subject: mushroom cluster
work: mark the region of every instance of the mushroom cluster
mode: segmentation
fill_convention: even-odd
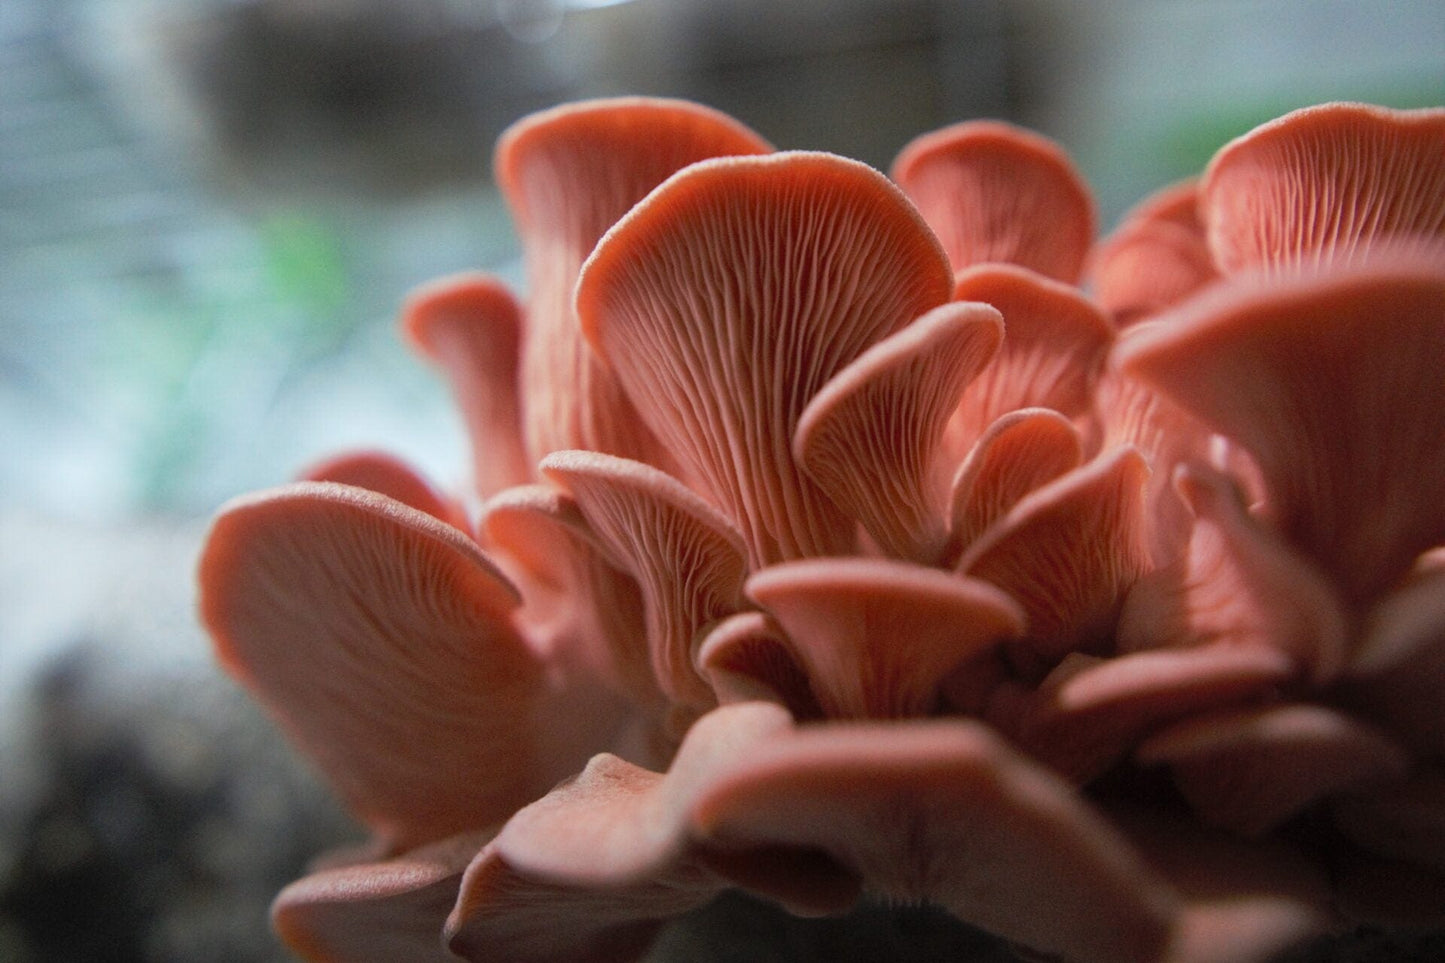
[[[1150,197],[1099,242],[1091,193],[1057,144],[1005,123],[970,121],[920,137],[901,152],[889,176],[834,154],[775,150],[736,120],[688,102],[628,98],[567,105],[518,121],[498,144],[495,174],[521,234],[529,280],[525,305],[487,274],[448,277],[415,293],[403,310],[404,335],[450,382],[471,437],[474,492],[446,495],[384,453],[351,452],[314,467],[298,482],[230,502],[215,520],[200,561],[200,609],[221,662],[270,712],[372,834],[366,847],[332,856],[277,897],[273,921],[287,945],[309,960],[621,961],[643,956],[663,922],[737,888],[802,916],[843,912],[861,898],[932,905],[1031,951],[1073,961],[1251,961],[1358,923],[1445,922],[1445,250],[1445,113],[1329,103],[1281,117],[1223,147],[1200,177]]]

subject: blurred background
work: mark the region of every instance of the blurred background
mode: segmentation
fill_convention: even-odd
[[[647,92],[697,99],[735,115],[780,147],[834,150],[883,168],[912,136],[960,119],[990,115],[1032,126],[1065,144],[1095,188],[1105,228],[1148,191],[1198,170],[1224,141],[1281,112],[1321,100],[1356,99],[1403,107],[1445,104],[1445,0],[613,0],[0,0],[0,961],[284,959],[262,922],[269,897],[316,850],[355,833],[231,687],[216,675],[192,614],[192,567],[207,516],[229,496],[289,479],[298,468],[342,447],[385,447],[453,486],[467,463],[460,424],[440,383],[399,344],[393,315],[409,288],[439,274],[483,266],[521,283],[516,241],[490,178],[490,150],[498,131],[522,114],[569,98]]]

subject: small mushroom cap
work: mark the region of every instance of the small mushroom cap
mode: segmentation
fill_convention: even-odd
[[[1118,227],[1093,251],[1090,270],[1093,295],[1120,327],[1132,325],[1174,305],[1219,276],[1198,211],[1198,183],[1193,179],[1164,187],[1125,214]]]
[[[1135,445],[1145,456],[1152,468],[1146,494],[1151,556],[1157,565],[1166,565],[1177,559],[1187,543],[1194,520],[1174,484],[1175,468],[1186,463],[1206,464],[1215,460],[1224,441],[1203,422],[1159,391],[1111,364],[1105,370],[1095,391],[1094,412],[1102,432],[1102,448],[1126,444]],[[1129,329],[1115,342],[1114,351],[1147,331],[1154,322],[1144,322]],[[1237,463],[1247,458],[1236,446],[1229,447],[1227,457]]]
[[[527,481],[532,474],[522,446],[519,374],[522,331],[521,307],[499,279],[478,271],[438,279],[412,291],[403,307],[401,321],[402,334],[417,352],[444,371],[470,438],[473,460],[473,480],[480,495],[485,498],[504,488]]]
[[[1149,470],[1138,450],[1127,446],[1107,451],[1024,497],[964,552],[956,571],[994,583],[1020,602],[1029,618],[1025,637],[1008,648],[1017,668],[1027,674],[1042,674],[1072,651],[1089,651],[1111,642],[1124,595],[1147,567],[1147,550],[1143,538],[1142,497]]]
[[[1014,263],[1070,284],[1078,282],[1096,232],[1097,217],[1091,192],[1061,146],[1034,132],[999,121],[979,120],[960,123],[916,138],[901,151],[891,168],[891,176],[918,205],[925,219],[940,238],[955,271],[986,262]]]
[[[665,473],[637,462],[593,452],[556,452],[541,461],[543,474],[570,490],[592,531],[609,552],[614,563],[639,581],[646,606],[647,634],[637,658],[648,661],[663,692],[674,701],[709,707],[714,697],[694,667],[694,654],[702,634],[711,624],[739,611],[747,565],[743,538],[719,512]]]
[[[454,500],[440,493],[426,480],[400,459],[384,452],[365,450],[334,455],[303,469],[297,480],[334,482],[358,487],[384,495],[427,514],[462,531],[468,530],[469,524],[464,511]]]
[[[747,595],[770,612],[786,632],[823,711],[832,718],[913,718],[931,711],[939,700],[942,683],[953,670],[1020,633],[1024,624],[1023,612],[1014,600],[987,583],[904,562],[856,557],[802,560],[769,567],[748,578]]]
[[[522,587],[526,604],[518,613],[518,621],[532,646],[553,666],[573,666],[627,697],[638,707],[656,708],[665,701],[649,659],[637,655],[646,638],[644,598],[636,580],[616,566],[596,538],[574,497],[548,483],[512,487],[491,498],[483,507],[479,527],[483,542],[495,548],[497,560]]]
[[[963,390],[995,356],[1005,333],[1000,312],[987,304],[955,301],[935,308],[908,326],[869,348],[822,388],[801,415],[793,442],[794,456],[803,469],[845,512],[858,519],[885,554],[933,565],[939,560],[948,540],[942,484],[943,465],[951,462],[940,445]]]
[[[687,100],[632,96],[571,102],[528,115],[510,126],[499,138],[494,157],[495,176],[522,231],[566,224],[581,237],[598,238],[633,204],[671,174],[693,162],[711,157],[766,153],[773,148],[750,128],[721,111]]]
[[[1071,418],[1087,412],[1116,332],[1098,305],[1076,288],[1015,265],[986,264],[960,271],[955,278],[953,300],[985,302],[1003,314],[1004,342],[994,362],[965,389],[949,433],[960,458],[998,417],[1019,408],[1047,407]]]
[[[949,562],[956,562],[958,554],[1007,513],[1021,499],[1041,486],[1082,465],[1084,459],[1083,442],[1078,428],[1062,415],[1048,408],[1023,408],[1005,414],[988,427],[960,466],[951,485],[949,522],[953,549]]]
[[[1202,712],[1274,697],[1280,687],[1296,677],[1295,665],[1280,652],[1261,646],[1215,644],[1186,648],[1153,650],[1103,658],[1074,653],[1067,656],[1036,688],[999,686],[987,709],[986,718],[1032,756],[1077,784],[1087,784],[1130,754],[1144,737],[1163,725]]]
[[[795,719],[814,722],[824,717],[805,670],[791,640],[774,619],[762,611],[742,611],[716,623],[703,641],[697,653],[698,670],[709,680],[721,704],[760,700],[772,701],[786,706]]]

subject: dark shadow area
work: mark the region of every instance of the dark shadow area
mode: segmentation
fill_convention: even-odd
[[[274,893],[301,873],[311,856],[356,834],[319,786],[294,763],[269,725],[229,686],[216,679],[189,679],[118,695],[104,684],[101,659],[76,654],[50,670],[37,684],[20,751],[31,761],[24,780],[7,780],[0,792],[5,832],[0,837],[0,958],[10,963],[208,963],[258,963],[290,959],[270,934],[265,915]]]

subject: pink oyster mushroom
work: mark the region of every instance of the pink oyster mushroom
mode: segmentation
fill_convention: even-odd
[[[842,913],[862,898],[929,903],[1035,953],[1077,961],[1262,961],[1299,941],[1363,920],[1445,920],[1445,747],[1439,695],[1445,681],[1445,514],[1440,374],[1445,368],[1445,114],[1332,105],[1285,117],[1224,148],[1202,178],[1140,208],[1096,251],[1093,200],[1063,151],[1040,136],[992,121],[955,125],[905,147],[889,179],[859,163],[819,152],[777,152],[734,120],[685,102],[634,98],[569,105],[522,120],[501,138],[496,173],[522,233],[531,290],[524,308],[485,274],[442,279],[411,298],[403,332],[452,384],[473,446],[475,493],[451,497],[384,453],[351,452],[309,469],[302,481],[231,502],[216,519],[200,563],[201,612],[223,664],[265,705],[372,834],[366,846],[328,858],[277,897],[273,922],[288,946],[308,961],[620,961],[641,958],[664,923],[736,888],[802,916]]]

